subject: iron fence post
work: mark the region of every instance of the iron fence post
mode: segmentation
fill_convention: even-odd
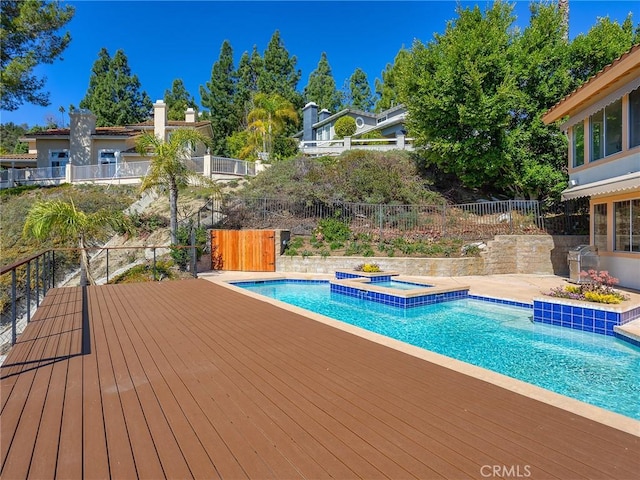
[[[191,232],[191,252],[192,274],[193,278],[197,278],[196,255],[195,239],[196,235],[195,234],[195,230],[192,225]]]
[[[513,234],[513,209],[512,200],[508,200],[509,219],[510,233],[511,234]]]
[[[46,294],[48,289],[48,264],[47,266],[48,258],[48,252],[43,253],[43,264],[42,268],[43,272],[42,271],[43,279],[43,297],[47,295]]]
[[[30,320],[30,316],[31,312],[30,313],[31,290],[31,274],[30,261],[28,261],[26,265],[26,296],[27,322],[31,321]]]
[[[53,249],[51,252],[52,257],[51,264],[51,288],[54,288],[55,286],[55,252]]]
[[[16,306],[17,302],[16,281],[16,272],[15,267],[11,272],[12,284],[11,288],[12,294],[12,303],[11,312],[12,324],[11,331],[12,329],[11,338],[11,343],[13,346],[16,342],[17,334],[17,313]]]
[[[153,281],[156,281],[156,249],[154,245],[153,250]]]
[[[446,204],[443,204],[442,217],[442,225],[441,229],[443,237],[446,233]]]
[[[106,282],[108,285],[109,281],[109,248],[106,248]]]
[[[35,274],[36,280],[36,303],[37,307],[39,307],[40,301],[40,271],[39,273],[40,256],[39,256],[35,258],[36,262],[36,276]]]

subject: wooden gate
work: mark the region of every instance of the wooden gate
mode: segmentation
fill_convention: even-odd
[[[246,271],[275,272],[275,232],[271,230],[211,230],[211,237],[212,265],[217,266],[222,270],[233,271]]]

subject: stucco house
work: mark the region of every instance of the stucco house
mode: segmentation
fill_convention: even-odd
[[[300,150],[304,153],[337,153],[350,148],[368,148],[383,149],[396,148],[404,149],[409,146],[405,141],[406,130],[405,125],[407,110],[404,105],[399,105],[378,113],[373,113],[355,109],[345,109],[333,114],[326,109],[319,110],[316,102],[309,102],[304,107],[302,112],[303,122],[303,129],[294,136],[300,141]],[[336,121],[345,116],[350,116],[355,120],[356,131],[350,139],[336,139],[335,128]],[[355,141],[365,134],[376,130],[382,138],[369,141]]]
[[[542,119],[547,124],[562,120],[561,129],[567,134],[569,142],[568,160],[569,186],[562,194],[564,200],[582,197],[590,197],[590,243],[597,248],[599,268],[618,278],[621,286],[640,289],[640,44],[637,44],[547,111]]]
[[[18,162],[18,158],[4,158],[4,167],[30,167],[40,169],[49,169],[52,177],[63,176],[67,163],[77,167],[98,166],[102,177],[114,175],[120,166],[150,159],[138,154],[135,149],[136,138],[145,132],[154,132],[159,138],[168,139],[172,131],[179,128],[194,128],[210,138],[213,134],[209,121],[197,121],[196,112],[190,108],[186,111],[184,121],[167,121],[167,105],[159,99],[154,105],[153,118],[144,122],[127,126],[107,127],[96,127],[96,116],[87,110],[79,110],[70,113],[70,128],[48,130],[27,134],[21,140],[29,144],[29,153],[22,156],[23,162]],[[198,145],[192,155],[201,157],[205,153],[203,145]]]

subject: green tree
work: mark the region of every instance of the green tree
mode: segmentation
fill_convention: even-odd
[[[191,183],[196,183],[214,187],[215,184],[201,175],[189,170],[185,162],[191,155],[191,147],[195,144],[202,143],[208,146],[212,145],[210,138],[193,129],[181,128],[172,132],[169,140],[165,141],[148,132],[139,137],[136,143],[136,148],[140,154],[153,154],[148,174],[143,178],[141,185],[141,192],[152,188],[161,187],[165,188],[169,193],[171,243],[176,245],[178,224],[177,215],[179,190]]]
[[[263,66],[263,61],[255,45],[250,57],[248,52],[244,52],[241,58],[235,75],[236,85],[233,102],[238,113],[240,127],[245,128],[248,124],[247,116],[253,108],[253,96],[258,92],[258,78]]]
[[[407,49],[402,48],[395,57],[393,64],[387,64],[385,70],[381,73],[382,79],[375,79],[375,91],[378,98],[375,105],[375,111],[378,112],[385,110],[402,103],[400,97],[399,82],[403,74],[403,69],[410,57],[410,53]]]
[[[596,23],[587,33],[576,36],[570,45],[570,63],[571,73],[574,79],[574,87],[578,86],[629,49],[637,39],[634,30],[631,12],[621,25],[617,22],[612,22],[609,17],[599,18]],[[640,29],[640,24],[637,25],[636,32]]]
[[[373,99],[370,86],[365,72],[359,68],[356,69],[349,79],[349,106],[355,109],[366,111],[370,111],[373,105]]]
[[[23,238],[34,238],[40,241],[45,240],[53,233],[62,238],[77,238],[80,252],[80,285],[95,284],[90,271],[90,262],[86,250],[89,242],[101,235],[105,228],[109,227],[119,231],[128,231],[130,227],[128,221],[121,212],[103,209],[93,213],[86,213],[75,206],[72,199],[68,201],[59,200],[39,201],[34,204],[28,212],[23,229]]]
[[[408,125],[418,145],[423,145],[426,165],[435,165],[445,172],[456,174],[467,187],[495,186],[503,189],[513,178],[508,174],[511,159],[505,153],[507,128],[511,121],[511,115],[520,103],[520,95],[511,65],[513,61],[513,51],[510,46],[514,38],[509,28],[514,20],[512,6],[497,1],[484,14],[477,6],[472,9],[457,8],[458,18],[448,23],[444,34],[437,34],[429,44],[415,43],[412,49],[411,65],[402,81],[401,92],[409,113]]]
[[[49,105],[49,93],[41,91],[47,78],[39,78],[33,71],[38,64],[50,64],[59,58],[68,45],[71,39],[69,31],[60,36],[57,32],[71,20],[74,14],[74,7],[69,5],[61,6],[57,1],[53,2],[34,0],[0,0],[0,108],[11,111],[15,110],[25,102],[43,106]]]
[[[225,40],[221,47],[219,59],[213,64],[210,81],[204,86],[200,87],[201,102],[204,108],[208,109],[208,117],[211,122],[213,133],[213,142],[212,151],[215,155],[228,156],[228,152],[226,140],[236,129],[238,122],[237,113],[233,103],[235,90],[234,78],[233,53],[230,43]]]
[[[167,120],[182,121],[185,119],[185,113],[188,108],[192,108],[197,111],[197,105],[192,95],[187,91],[182,79],[174,79],[171,90],[165,90],[164,95],[164,100],[167,106]]]
[[[273,152],[274,138],[286,131],[287,124],[298,122],[298,114],[292,103],[283,97],[277,94],[271,94],[257,93],[254,98],[254,110],[251,111],[248,117],[250,123],[248,128],[253,135],[249,135],[254,142],[259,138],[262,145],[262,151],[269,155]],[[258,143],[253,147],[259,148]]]
[[[27,153],[28,149],[27,145],[19,141],[19,138],[26,134],[28,130],[27,124],[16,125],[12,121],[5,124],[0,124],[0,154],[19,153]],[[26,146],[26,151],[24,151]]]
[[[303,104],[302,96],[297,91],[297,85],[301,75],[301,71],[296,68],[297,60],[297,56],[290,56],[281,39],[280,33],[277,29],[272,36],[263,56],[264,60],[262,69],[257,82],[259,92],[266,94],[277,94],[285,98],[297,109],[302,108]]]
[[[325,52],[323,52],[319,61],[316,69],[310,74],[308,83],[304,90],[304,98],[306,103],[311,102],[315,102],[320,109],[326,109],[334,113],[339,109],[341,99],[336,87],[335,81]]]
[[[146,92],[140,90],[141,86],[137,75],[132,75],[126,55],[122,50],[117,50],[112,59],[106,49],[102,47],[93,66],[88,89],[79,106],[90,111],[97,116],[96,126],[118,126],[137,123],[147,119],[152,108],[152,103]]]

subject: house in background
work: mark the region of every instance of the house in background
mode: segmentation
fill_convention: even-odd
[[[625,53],[551,108],[542,118],[547,125],[562,119],[561,129],[567,133],[569,144],[568,160],[569,186],[562,194],[564,200],[590,196],[590,243],[597,248],[599,268],[618,278],[621,286],[640,289],[640,43]]]
[[[141,157],[135,150],[135,139],[146,131],[154,132],[159,138],[168,139],[171,131],[180,128],[195,128],[211,138],[212,130],[209,122],[197,122],[195,111],[190,108],[186,112],[184,121],[167,121],[167,107],[163,101],[159,100],[154,104],[153,118],[145,122],[121,127],[96,127],[96,116],[89,111],[81,110],[70,113],[70,127],[66,129],[54,129],[25,135],[24,139],[29,145],[29,152],[36,154],[37,168],[49,167],[54,168],[64,168],[68,162],[76,167],[97,165],[106,170],[115,171],[120,163],[148,160],[148,157]],[[199,146],[194,155],[204,155],[204,146]]]
[[[345,109],[333,114],[326,109],[322,109],[319,113],[317,103],[309,102],[303,109],[303,130],[294,136],[300,141],[300,152],[310,155],[337,154],[352,148],[360,148],[380,150],[401,149],[411,149],[411,145],[405,139],[405,125],[407,110],[403,105],[393,107],[377,114],[354,109]],[[345,116],[350,116],[355,120],[356,130],[354,136],[343,139],[336,139],[335,128],[336,121]],[[375,131],[380,138],[358,140],[359,137]]]
[[[24,155],[6,155],[1,158],[0,187],[5,188],[17,185],[34,184],[46,185],[92,181],[107,182],[116,180],[121,183],[136,183],[146,174],[151,159],[150,155],[140,155],[135,148],[137,138],[145,132],[155,133],[157,137],[168,140],[172,131],[181,128],[194,128],[207,137],[214,137],[210,121],[198,121],[194,110],[190,108],[186,110],[184,121],[167,121],[167,105],[159,99],[154,105],[153,119],[138,124],[114,127],[96,127],[96,115],[88,111],[81,110],[70,113],[70,127],[65,129],[53,129],[27,134],[20,140],[29,144],[29,153]],[[208,176],[215,175],[221,179],[255,174],[256,165],[241,160],[216,157],[209,155],[204,144],[199,144],[192,147],[187,167],[195,172]]]

